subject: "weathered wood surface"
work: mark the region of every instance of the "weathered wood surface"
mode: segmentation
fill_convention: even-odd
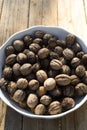
[[[28,27],[35,25],[51,25],[49,26],[56,25],[61,26],[69,30],[70,31],[75,33],[84,38],[87,42],[87,0],[25,0],[0,0],[0,45],[2,45],[8,38],[10,36],[14,33],[21,30],[25,29]],[[87,130],[87,102],[79,109],[76,111],[66,116],[59,119],[49,120],[32,119],[30,118],[25,117],[19,114],[10,108],[8,106],[6,110],[6,106],[0,99],[0,130],[29,130],[27,129],[34,130],[61,130]]]

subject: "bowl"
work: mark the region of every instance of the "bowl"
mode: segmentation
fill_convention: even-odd
[[[4,63],[5,54],[5,50],[4,52],[6,46],[11,44],[13,40],[20,39],[24,36],[28,34],[29,35],[36,31],[37,30],[41,30],[47,33],[53,34],[54,35],[60,39],[64,40],[67,34],[72,33],[63,28],[54,26],[53,27],[47,26],[48,27],[44,26],[33,26],[33,27],[26,29],[22,31],[16,33],[11,36],[0,48],[0,77],[1,79],[2,71],[2,67]],[[25,116],[33,118],[38,118],[49,119],[58,118],[68,114],[74,111],[80,107],[86,102],[87,98],[87,93],[86,95],[76,99],[75,101],[76,103],[75,107],[67,111],[60,114],[54,115],[35,115],[29,111],[22,108],[17,105],[10,99],[9,98],[7,94],[2,90],[0,88],[0,97],[8,106],[12,108],[16,111]],[[74,34],[76,36],[77,40],[81,45],[83,50],[86,52],[87,52],[87,44],[78,36]]]

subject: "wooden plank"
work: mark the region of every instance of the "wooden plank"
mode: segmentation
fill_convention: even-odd
[[[87,25],[87,0],[83,0],[84,7],[85,13],[86,23]]]
[[[40,24],[45,25],[57,25],[57,0],[48,0],[50,1],[46,0],[31,0],[30,5],[30,9],[29,22],[29,26],[38,25]],[[61,119],[49,120],[32,119],[31,118],[24,117],[23,120],[23,130],[28,130],[26,129],[30,128],[30,130],[40,130],[38,129],[45,130],[43,129],[48,130],[61,130]]]
[[[4,1],[2,0],[0,0],[0,19],[1,17],[3,6]]]
[[[1,12],[0,26],[0,45],[1,45],[7,40],[9,36],[16,32],[24,29],[27,28],[28,24],[28,20],[29,4],[29,0],[26,0],[26,3],[25,0],[13,0],[15,1],[9,0],[3,0],[4,1],[3,5],[2,14]],[[15,111],[11,111],[11,112],[10,114],[10,110],[8,107],[7,111],[6,120],[7,123],[5,125],[5,129],[12,130],[12,126],[14,130],[18,129],[17,128],[18,125],[18,128],[21,124],[21,121],[22,117],[23,116],[15,114]],[[5,115],[6,105],[2,103],[1,99],[0,101],[0,130],[4,130],[4,123]],[[0,0],[0,8],[1,6],[1,2],[2,0]],[[20,129],[19,130],[22,128],[20,126]],[[1,7],[0,10],[1,11]],[[15,124],[14,122],[15,120]]]
[[[0,100],[0,130],[4,130],[5,117],[6,111],[6,106],[3,102],[3,101]]]
[[[37,25],[41,25],[42,23],[42,0],[31,0],[30,3],[30,8],[29,21],[29,27],[32,26]]]
[[[87,130],[87,101],[84,105],[75,112],[75,118],[76,130]]]
[[[58,21],[57,16],[58,18],[57,12],[58,6],[57,2],[59,1],[56,0],[43,0],[43,6],[42,4],[43,8],[42,6],[43,10],[42,19],[42,23],[43,25],[52,26],[56,26],[57,24],[57,19]]]
[[[18,113],[9,107],[7,107],[6,115],[5,126],[4,130],[22,130],[22,122],[23,124],[22,120],[22,116]]]

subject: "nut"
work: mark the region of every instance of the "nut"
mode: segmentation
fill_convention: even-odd
[[[38,104],[35,109],[35,111],[34,111],[36,115],[41,115],[45,114],[46,110],[45,106],[42,104]]]
[[[55,37],[51,37],[48,42],[48,44],[50,48],[54,48],[57,44],[56,42],[56,38]]]
[[[64,74],[65,74],[69,75],[70,73],[70,67],[67,65],[63,65],[61,69],[61,73]]]
[[[27,88],[28,84],[28,82],[25,78],[21,78],[17,80],[17,87],[21,89],[23,89]]]
[[[80,83],[76,85],[75,88],[76,93],[78,96],[82,96],[86,94],[87,94],[87,85],[83,83]]]
[[[24,42],[21,40],[15,40],[13,43],[13,45],[16,51],[20,52],[21,51],[24,49]]]
[[[77,76],[82,77],[85,75],[85,67],[83,65],[79,65],[78,67],[77,65],[75,72]]]
[[[44,32],[39,30],[35,32],[35,37],[39,38],[43,38],[44,34]]]
[[[58,56],[62,56],[63,50],[63,48],[59,46],[56,46],[54,50],[56,52]]]
[[[49,105],[51,102],[52,101],[51,97],[47,95],[43,95],[40,99],[40,102],[45,105]]]
[[[56,84],[55,80],[53,79],[55,78],[48,78],[46,81],[45,79],[44,86],[47,91],[49,91],[55,88]]]
[[[51,61],[53,59],[59,59],[59,55],[56,53],[52,51],[50,53],[50,57]]]
[[[29,48],[29,46],[32,42],[33,40],[31,36],[27,35],[25,36],[24,36],[23,40],[27,48],[28,46]]]
[[[75,105],[75,101],[71,98],[67,97],[63,99],[62,104],[63,109],[66,110],[73,108]]]
[[[76,68],[79,64],[80,66],[80,59],[76,57],[74,57],[71,62],[71,66],[74,68]]]
[[[75,75],[72,75],[70,76],[71,80],[71,84],[73,85],[77,85],[80,81],[79,77]]]
[[[87,84],[87,71],[85,71],[85,74],[83,78],[82,79],[83,83]]]
[[[31,64],[27,63],[23,64],[20,68],[20,70],[21,74],[25,76],[31,73],[32,69],[32,68]]]
[[[35,79],[35,75],[32,73],[30,73],[30,74],[26,76],[26,78],[28,81],[28,82],[33,79]]]
[[[38,43],[36,44],[42,45],[43,43],[42,44],[42,39],[40,38],[35,38],[33,41],[33,43]]]
[[[82,62],[86,67],[87,63],[87,54],[84,54],[82,57]]]
[[[38,92],[36,92],[39,97],[40,97],[46,94],[46,90],[44,86],[40,86],[37,91]]]
[[[38,103],[38,97],[34,94],[31,93],[31,95],[30,93],[27,99],[27,104],[29,108],[34,108]]]
[[[15,82],[12,81],[8,84],[7,88],[8,92],[12,97],[13,95],[17,89],[17,86]]]
[[[77,57],[81,59],[84,54],[84,53],[85,52],[81,51],[77,53]]]
[[[61,90],[62,89],[56,88],[50,91],[50,95],[55,98],[56,97],[62,96],[60,95],[62,94]]]
[[[11,66],[16,62],[16,55],[15,54],[11,54],[8,56],[7,57],[5,61],[6,65]]]
[[[60,70],[62,68],[62,64],[61,61],[57,60],[58,59],[53,59],[52,61],[51,59],[50,65],[52,69],[56,70]]]
[[[57,75],[55,78],[57,84],[61,86],[65,86],[70,84],[71,82],[70,76],[69,76],[65,74],[60,74],[61,75]]]
[[[25,96],[25,92],[22,90],[18,89],[18,91],[17,89],[13,96],[13,100],[18,103],[24,100]]]
[[[70,60],[74,57],[74,53],[71,49],[67,48],[63,50],[63,56],[67,59],[65,60]]]
[[[40,59],[44,59],[48,57],[50,52],[49,49],[45,48],[43,48],[38,51],[38,56]]]
[[[40,68],[40,64],[39,63],[35,63],[34,65],[33,63],[32,70],[35,74]]]
[[[6,91],[8,83],[7,80],[6,80],[3,78],[1,78],[0,81],[0,88],[1,88]]]
[[[40,70],[36,72],[36,76],[38,81],[41,83],[42,83],[47,79],[47,75],[45,71],[41,70]]]
[[[20,68],[21,67],[20,64],[16,63],[14,64],[12,70],[13,68],[13,72],[15,76],[20,76],[21,75]]]
[[[71,86],[68,86],[64,87],[63,91],[63,95],[69,97],[73,97],[74,95],[74,87],[70,85]]]
[[[58,75],[59,71],[50,69],[48,72],[48,77],[51,78],[55,78],[56,75]]]
[[[75,43],[72,47],[72,50],[76,53],[82,50],[82,49],[79,43]]]
[[[39,88],[39,84],[38,80],[33,79],[29,82],[29,86],[30,90],[37,90]]]
[[[6,67],[5,69],[4,67],[3,74],[4,78],[8,80],[11,80],[12,78],[12,68],[10,67]]]
[[[26,54],[27,56],[28,62],[32,64],[34,64],[36,62],[36,58],[35,54],[31,51],[30,51]]]
[[[72,34],[68,34],[66,37],[66,44],[69,46],[73,45],[75,41],[76,37]]]
[[[30,52],[31,51],[35,53],[37,53],[40,49],[41,48],[39,44],[35,43],[31,43],[33,44],[29,45]]]
[[[58,114],[62,112],[62,108],[60,102],[58,101],[54,101],[50,103],[52,104],[49,105],[48,111],[50,115],[53,115]]]
[[[23,64],[27,62],[27,56],[25,54],[21,53],[20,52],[17,56],[17,62],[21,64]]]
[[[8,45],[5,49],[6,56],[7,56],[14,53],[15,51],[14,47],[12,45]]]
[[[57,40],[56,43],[57,41],[57,45],[63,48],[67,47],[66,46],[66,41],[62,40]]]

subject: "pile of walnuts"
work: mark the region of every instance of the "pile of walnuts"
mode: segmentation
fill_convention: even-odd
[[[81,46],[77,41],[76,37],[72,34],[68,34],[65,39],[66,40],[61,40],[57,37],[39,30],[38,30],[31,35],[27,35],[25,36],[20,40],[18,39],[12,42],[12,44],[7,46],[5,49],[5,54],[6,56],[4,65],[2,71],[2,77],[0,81],[0,88],[7,92],[11,99],[15,101],[17,103],[22,107],[26,109],[29,109],[34,113],[38,115],[48,115],[48,114],[52,115],[61,113],[74,107],[75,105],[75,98],[82,96],[86,94],[87,94],[87,54],[82,50]]]

